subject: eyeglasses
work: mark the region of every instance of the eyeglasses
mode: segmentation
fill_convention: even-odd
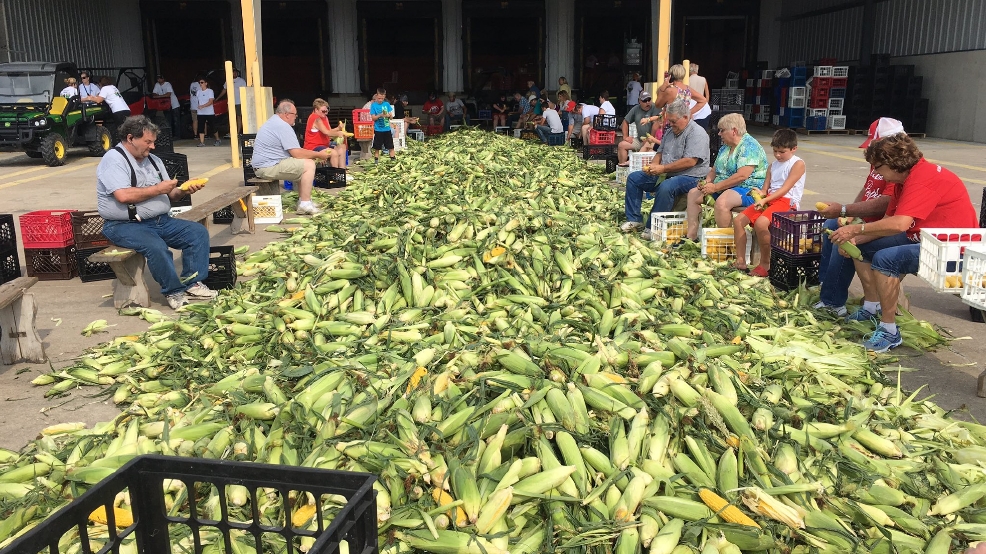
[[[85,75],[80,76],[81,79],[89,79],[89,76]]]
[[[324,108],[320,110],[320,113],[327,114],[329,110],[326,108]]]
[[[297,116],[297,112],[295,111],[293,112],[287,112],[286,115],[293,116]]]
[[[882,167],[885,167],[885,164],[880,164],[873,167],[874,172],[875,171],[879,171]]]
[[[207,84],[207,82],[205,81],[199,81],[199,84]]]

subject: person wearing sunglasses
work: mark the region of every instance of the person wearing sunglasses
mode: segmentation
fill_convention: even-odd
[[[329,160],[330,166],[336,168],[345,168],[347,145],[345,140],[346,132],[341,129],[331,127],[328,117],[329,105],[324,99],[316,98],[313,102],[313,112],[307,119],[303,149],[319,152],[328,149],[331,153]],[[342,139],[337,145],[335,139]]]
[[[80,80],[78,87],[79,96],[83,98],[97,95],[99,91],[99,87],[96,83],[92,82],[90,75],[86,72],[82,72],[80,75]]]
[[[628,166],[628,160],[630,152],[652,151],[656,141],[646,138],[651,133],[652,121],[656,120],[661,111],[655,107],[650,92],[644,91],[639,94],[639,103],[631,108],[621,123],[621,128],[623,139],[618,145],[618,157],[619,165]],[[636,131],[636,138],[629,134],[629,124],[634,124]]]
[[[209,131],[213,132],[215,139],[214,145],[219,146],[221,143],[219,136],[217,120],[215,113],[215,96],[206,79],[202,78],[198,83],[200,90],[196,93],[198,104],[199,134],[198,132],[199,142],[198,147],[205,147],[205,136]]]

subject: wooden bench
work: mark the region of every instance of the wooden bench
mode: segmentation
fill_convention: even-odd
[[[36,330],[35,324],[37,309],[33,294],[25,292],[39,281],[36,277],[20,277],[0,286],[0,345],[0,359],[4,364],[12,365],[22,360],[33,363],[43,363],[47,360],[40,337]]]
[[[118,309],[135,306],[146,307],[150,305],[149,293],[144,280],[145,257],[133,250],[111,246],[89,256],[89,261],[93,263],[108,263],[114,272],[115,277],[112,283],[114,307]]]
[[[211,217],[214,212],[225,208],[230,207],[233,213],[233,220],[230,224],[231,234],[250,233],[255,233],[254,213],[252,201],[252,195],[258,191],[257,187],[249,186],[229,191],[198,205],[187,211],[177,214],[176,218],[200,223],[208,228]]]
[[[258,188],[257,195],[276,195],[280,194],[280,182],[277,180],[264,179],[259,177],[253,177],[245,183],[248,186],[254,186]]]

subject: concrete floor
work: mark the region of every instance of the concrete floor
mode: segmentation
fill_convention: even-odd
[[[925,385],[924,392],[935,395],[935,401],[945,408],[964,412],[958,417],[972,417],[986,422],[986,399],[976,397],[976,379],[986,360],[986,326],[970,322],[968,309],[957,296],[938,294],[917,277],[910,277],[904,281],[914,315],[947,329],[954,337],[968,337],[927,356],[900,348],[901,365],[912,370],[901,375],[902,384],[911,391]],[[39,306],[37,326],[54,369],[66,366],[84,351],[116,336],[141,332],[148,324],[138,318],[119,316],[106,295],[111,292],[109,280],[86,283],[75,280],[42,282],[32,288]],[[19,364],[14,366],[0,365],[0,447],[19,449],[45,426],[61,422],[82,421],[89,424],[110,419],[119,412],[95,387],[79,388],[68,397],[49,401],[43,397],[46,387],[32,387],[30,380],[49,369],[48,365]],[[88,157],[83,150],[73,150],[65,167],[50,168],[20,153],[0,151],[0,213],[20,214],[39,209],[95,209],[95,170],[99,159]],[[854,198],[867,175],[867,166],[858,147],[863,137],[838,135],[800,136],[799,154],[808,164],[806,203],[828,200],[847,202]],[[986,145],[931,139],[917,141],[926,156],[956,173],[965,181],[978,212],[986,182]],[[228,141],[221,147],[195,148],[191,141],[178,142],[175,151],[188,155],[191,177],[210,176],[209,186],[195,196],[201,202],[243,184],[241,171],[231,168]],[[212,245],[249,245],[255,251],[279,236],[265,233],[260,225],[255,235],[231,235],[226,226],[211,226]],[[107,333],[84,338],[79,332],[95,319],[105,319],[115,326]],[[156,289],[152,286],[152,307],[170,313]],[[759,127],[750,130],[767,148],[770,133]]]

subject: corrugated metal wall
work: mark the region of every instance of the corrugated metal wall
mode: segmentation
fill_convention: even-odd
[[[13,61],[73,61],[82,66],[99,67],[122,66],[144,66],[144,59],[138,3],[132,0],[45,0],[3,0],[7,27],[10,56]]]
[[[986,49],[986,4],[983,0],[878,0],[875,5],[874,53],[891,53],[894,57]],[[782,2],[782,21],[763,23],[780,26],[779,65],[799,60],[808,61],[822,57],[833,57],[845,61],[857,60],[860,54],[858,47],[862,29],[863,9],[856,1],[848,4],[846,8],[798,19],[798,15],[846,5],[846,0],[804,0],[799,2]]]

